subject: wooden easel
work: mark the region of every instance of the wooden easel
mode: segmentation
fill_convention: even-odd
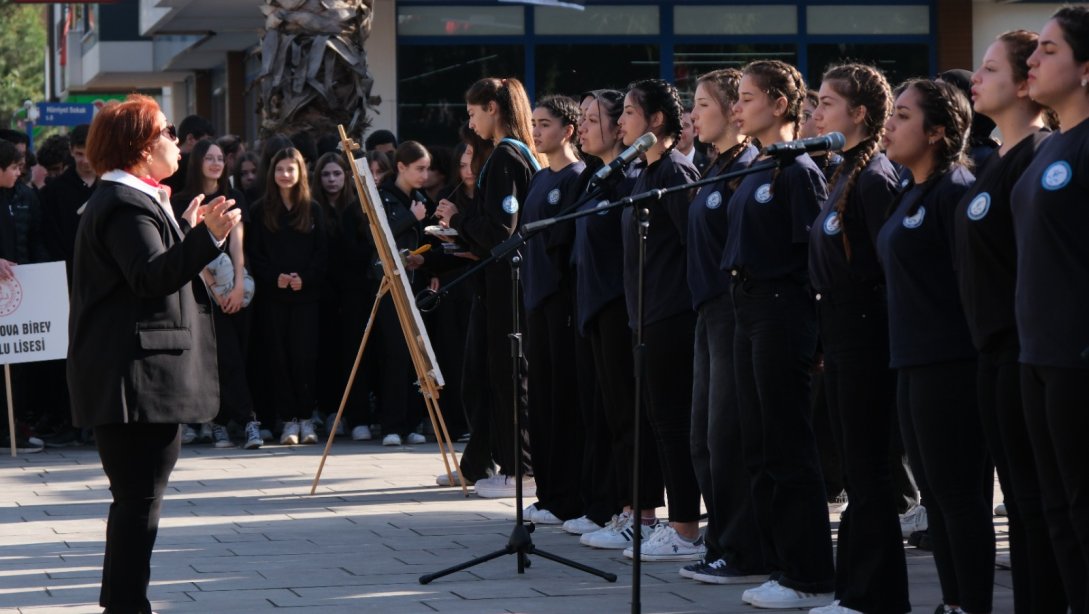
[[[457,458],[446,424],[438,404],[439,391],[444,383],[427,332],[415,303],[406,272],[391,231],[375,185],[364,158],[359,165],[352,154],[359,146],[347,136],[342,124],[339,128],[343,151],[351,170],[360,205],[367,220],[383,269],[383,276],[352,368],[335,418],[330,428],[329,437],[310,491],[314,495],[344,410],[381,302],[388,293],[394,303],[418,380],[420,391],[424,398],[430,420],[437,439],[447,475],[453,485],[452,461],[457,468]],[[463,494],[469,496],[465,479],[458,471],[458,476]]]

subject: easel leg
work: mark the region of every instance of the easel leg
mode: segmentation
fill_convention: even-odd
[[[389,289],[388,281],[383,278],[378,291],[352,368],[335,418],[331,426],[324,451],[316,474],[312,484],[310,495],[314,495],[325,463],[334,440],[337,427],[340,421],[357,374],[366,345],[374,324],[381,301]]]
[[[10,444],[10,452],[12,457],[17,457],[17,449],[14,412],[10,364],[4,364],[4,373],[6,388],[6,394]]]
[[[433,428],[448,477],[453,484],[453,477],[451,469],[451,463],[447,457],[448,453],[452,461],[453,467],[458,468],[457,456],[443,416],[435,398],[432,394],[425,394],[425,401]],[[458,471],[459,479],[463,493],[467,498],[469,495],[464,476]]]

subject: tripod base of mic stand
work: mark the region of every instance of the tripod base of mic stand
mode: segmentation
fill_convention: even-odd
[[[615,582],[618,577],[614,574],[602,571],[539,549],[533,543],[530,535],[534,526],[518,523],[512,532],[505,548],[484,555],[434,573],[421,576],[418,581],[425,585],[436,579],[489,561],[505,555],[517,555],[517,571],[520,575],[531,564],[528,555],[536,555],[581,571],[598,576],[610,582]]]

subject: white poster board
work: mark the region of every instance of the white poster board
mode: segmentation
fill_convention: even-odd
[[[68,349],[69,298],[65,262],[18,265],[13,267],[14,279],[0,281],[0,364],[12,364],[65,359]]]

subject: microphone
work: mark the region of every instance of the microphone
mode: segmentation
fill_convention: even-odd
[[[620,153],[620,155],[608,165],[603,167],[596,172],[591,180],[591,184],[595,184],[599,183],[608,177],[617,170],[626,166],[632,162],[636,157],[645,152],[657,142],[655,135],[649,132],[639,137],[630,147]]]
[[[778,157],[795,157],[803,153],[840,150],[845,146],[845,136],[838,131],[819,136],[773,144],[764,148],[762,153],[769,156]]]

